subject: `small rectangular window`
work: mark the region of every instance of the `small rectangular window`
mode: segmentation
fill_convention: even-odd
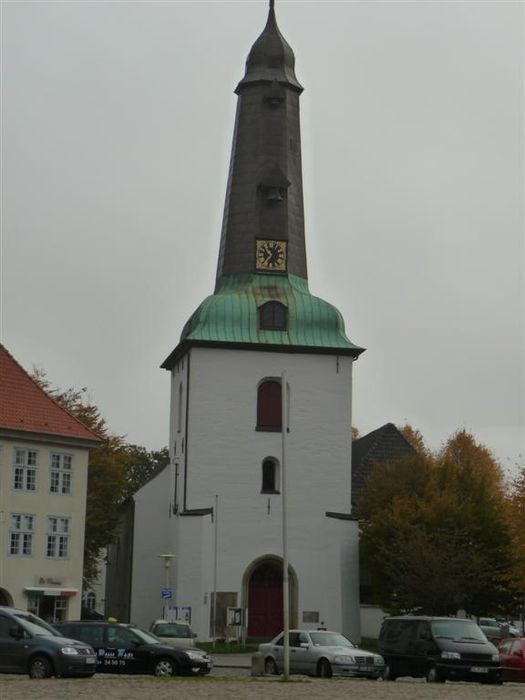
[[[69,554],[70,528],[70,518],[66,517],[52,516],[48,517],[46,556],[52,558],[67,558]]]
[[[28,514],[12,513],[10,523],[10,546],[9,551],[11,555],[27,556],[31,556],[33,552],[34,516]]]
[[[37,481],[37,453],[35,450],[23,449],[15,449],[15,458],[13,468],[13,490],[36,491]]]
[[[51,453],[50,483],[50,492],[56,494],[67,495],[71,494],[72,478],[71,479],[72,467],[72,455],[57,453]]]

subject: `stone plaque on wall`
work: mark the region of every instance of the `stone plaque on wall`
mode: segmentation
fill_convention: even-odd
[[[318,623],[319,621],[319,612],[317,611],[303,611],[302,615],[302,619],[304,623]]]

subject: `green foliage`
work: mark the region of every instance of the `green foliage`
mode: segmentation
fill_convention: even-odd
[[[357,507],[362,529],[361,548],[363,565],[369,573],[378,603],[393,612],[410,611],[448,615],[463,607],[474,614],[503,610],[510,605],[514,580],[511,575],[515,560],[507,517],[508,508],[502,471],[490,452],[464,430],[451,437],[437,456],[421,449],[417,455],[376,467],[367,482]]]
[[[258,648],[257,645],[243,645],[236,642],[227,642],[223,639],[218,639],[214,642],[196,642],[196,646],[200,649],[209,653],[231,654],[252,653],[256,652]]]
[[[127,445],[126,448],[130,457],[130,462],[127,471],[127,490],[129,495],[133,494],[160,472],[169,464],[169,452],[167,446],[157,451],[148,451],[145,447],[134,445]]]
[[[525,464],[522,464],[519,468],[518,474],[511,484],[509,516],[509,526],[512,533],[516,554],[516,560],[513,572],[516,578],[522,582],[521,597],[525,594]]]

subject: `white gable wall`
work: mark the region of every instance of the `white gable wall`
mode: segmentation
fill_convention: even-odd
[[[141,488],[135,495],[135,520],[134,529],[130,620],[139,625],[148,628],[153,620],[162,618],[163,606],[161,591],[166,582],[164,563],[160,556],[164,553],[174,553],[174,546],[171,523],[175,518],[170,512],[170,496],[172,492],[172,468],[170,464],[158,475]],[[175,576],[174,565],[170,571],[170,583],[173,587]]]

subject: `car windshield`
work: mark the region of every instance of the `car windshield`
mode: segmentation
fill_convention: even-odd
[[[140,639],[141,643],[154,644],[158,644],[162,642],[158,637],[153,634],[142,629],[137,627],[129,628]]]
[[[486,637],[475,622],[467,620],[442,620],[440,621],[431,621],[431,627],[435,638],[442,638],[472,640],[482,642],[486,642]]]
[[[15,616],[20,623],[24,630],[32,636],[60,636],[56,630],[43,620],[30,613],[17,613]]]
[[[310,635],[313,645],[316,647],[322,646],[323,647],[330,646],[347,647],[354,648],[354,645],[343,635],[338,633],[324,632],[311,632]]]
[[[159,637],[166,637],[189,638],[191,637],[190,629],[187,625],[175,623],[160,623],[155,626],[153,632]]]

